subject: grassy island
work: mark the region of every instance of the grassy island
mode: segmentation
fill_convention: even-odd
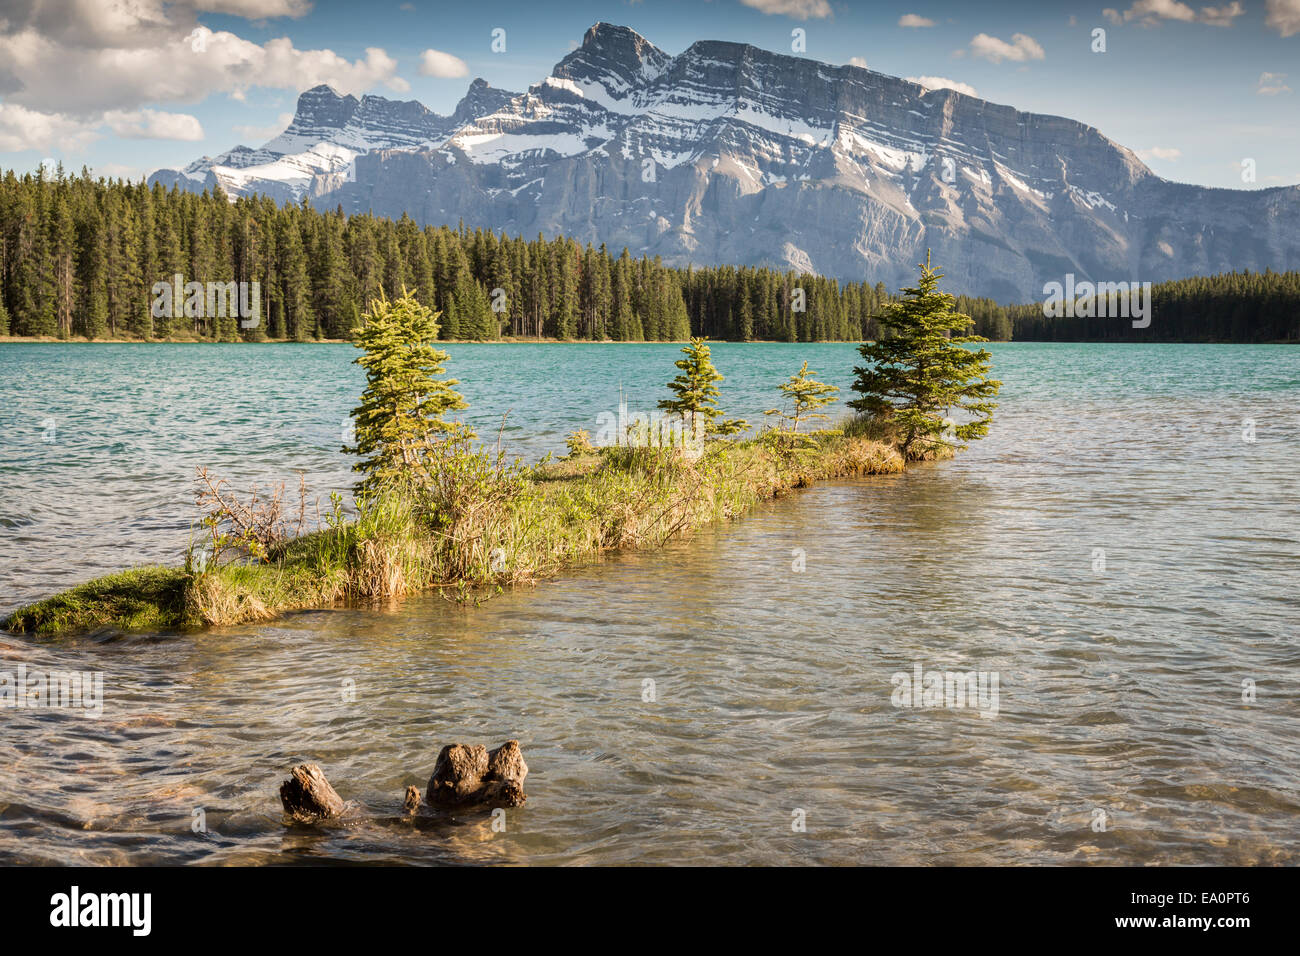
[[[653,548],[716,520],[738,516],[756,503],[820,479],[897,472],[904,467],[900,453],[885,443],[835,430],[810,436],[807,444],[791,450],[763,440],[718,444],[694,462],[668,448],[603,448],[501,475],[502,488],[455,516],[426,510],[418,497],[390,492],[372,500],[356,519],[330,525],[286,542],[262,560],[209,564],[204,568],[144,567],[97,579],[15,612],[3,625],[9,630],[33,633],[81,631],[107,626],[151,630],[190,628],[264,620],[288,610],[334,606],[338,602],[394,597],[439,586],[467,595],[498,586],[530,582],[616,549]]]
[[[411,296],[376,300],[355,336],[368,385],[354,414],[357,462],[356,516],[347,515],[340,495],[309,530],[305,486],[294,509],[284,501],[283,486],[269,497],[238,497],[225,482],[199,470],[200,541],[191,545],[184,568],[144,567],[102,577],[16,611],[2,623],[8,631],[43,634],[99,629],[175,630],[266,620],[288,611],[399,597],[438,588],[458,600],[472,600],[502,587],[535,581],[615,550],[655,548],[819,480],[900,473],[908,462],[944,457],[986,433],[999,383],[988,378],[989,353],[968,347],[970,318],[954,311],[927,260],[919,283],[879,316],[889,338],[859,348],[867,367],[856,369],[854,416],[837,427],[800,431],[802,425],[821,419],[838,389],[812,379],[806,364],[778,389],[787,405],[767,411],[774,422],[746,440],[747,422],[722,416],[717,383],[722,381],[703,338],[690,341],[660,408],[674,427],[631,431],[615,446],[595,448],[583,430],[570,435],[567,455],[528,466],[474,443],[475,436],[445,413],[466,407],[453,379],[440,378],[448,355],[436,348],[437,317]],[[953,408],[967,415],[962,425],[947,416]]]

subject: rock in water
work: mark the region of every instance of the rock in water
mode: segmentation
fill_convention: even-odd
[[[308,822],[337,818],[343,814],[345,803],[329,783],[318,764],[309,763],[296,766],[291,770],[291,778],[281,783],[280,796],[284,811],[297,821]]]
[[[527,799],[522,786],[528,770],[517,740],[509,740],[500,747],[490,752],[483,746],[458,744],[445,746],[440,753],[426,790],[426,799],[431,805],[456,806],[478,803],[509,807],[521,806]]]

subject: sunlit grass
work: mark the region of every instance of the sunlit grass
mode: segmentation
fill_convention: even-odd
[[[901,472],[905,463],[888,437],[854,425],[800,436],[796,443],[776,432],[742,442],[713,441],[696,461],[673,449],[619,447],[576,451],[565,458],[528,468],[506,468],[485,453],[455,458],[455,466],[431,487],[403,491],[391,490],[363,502],[356,520],[332,519],[327,526],[282,544],[264,562],[234,561],[198,570],[143,568],[103,577],[17,611],[2,623],[8,630],[31,633],[82,631],[108,625],[124,629],[164,630],[265,620],[289,610],[332,606],[342,601],[397,597],[437,587],[460,599],[482,597],[499,588],[535,581],[613,550],[657,548],[713,522],[738,517],[758,503],[820,480]]]
[[[187,616],[186,605],[191,576],[181,569],[147,566],[115,573],[77,586],[45,600],[21,608],[4,621],[4,628],[18,632],[46,634],[73,630],[84,631],[110,625],[129,630],[175,629],[200,622]]]

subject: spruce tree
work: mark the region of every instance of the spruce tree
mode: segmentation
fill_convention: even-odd
[[[51,284],[54,291],[57,331],[59,338],[65,339],[71,336],[77,293],[75,260],[77,255],[75,226],[69,205],[60,188],[60,193],[53,204],[50,224]]]
[[[742,341],[752,341],[754,337],[754,317],[751,299],[747,290],[742,286],[740,291],[741,301],[739,315],[739,327],[737,337]]]
[[[343,324],[349,316],[348,290],[346,286],[347,266],[334,214],[326,214],[317,221],[308,270],[311,280],[312,297],[311,302],[312,310],[317,318],[317,333],[329,338],[341,338],[352,326]]]
[[[793,414],[785,417],[779,409],[770,409],[764,414],[773,415],[780,415],[791,422],[791,432],[797,435],[800,423],[807,421],[827,419],[827,415],[816,410],[835,401],[838,387],[820,382],[811,377],[807,361],[804,361],[799,372],[791,376],[788,381],[779,385],[780,390],[793,404]]]
[[[553,304],[553,325],[556,337],[565,340],[573,339],[576,334],[576,283],[570,251],[566,241],[561,240],[556,251],[557,268],[555,272],[555,296]]]
[[[611,322],[610,335],[616,341],[628,341],[632,315],[631,297],[630,255],[626,247],[613,267],[611,277]]]
[[[349,221],[345,233],[345,243],[348,247],[352,273],[356,278],[360,302],[367,303],[377,299],[382,291],[383,266],[375,236],[373,220],[368,216],[353,216]]]
[[[405,290],[395,302],[383,297],[371,302],[366,324],[353,331],[354,344],[365,352],[354,361],[365,370],[367,382],[360,404],[353,412],[356,445],[343,450],[363,456],[353,469],[366,475],[357,487],[357,494],[371,493],[393,481],[420,480],[422,468],[427,467],[429,455],[448,440],[471,435],[462,424],[443,420],[444,413],[469,407],[454,387],[458,380],[438,378],[449,355],[433,346],[438,334],[438,315],[419,303],[412,293]]]
[[[992,356],[985,350],[966,349],[963,345],[986,341],[983,337],[967,334],[972,324],[970,317],[954,310],[955,297],[937,289],[942,274],[931,267],[929,251],[917,287],[904,287],[901,300],[888,303],[877,317],[882,336],[878,342],[861,344],[859,352],[869,365],[855,369],[856,379],[852,387],[861,397],[848,403],[850,407],[891,424],[900,436],[900,449],[905,456],[937,446],[964,447],[966,441],[986,436],[996,404],[989,400],[998,393],[1001,383],[988,377]],[[950,425],[947,416],[956,408],[970,416],[965,422],[950,426],[954,442],[943,439]]]
[[[704,434],[729,435],[749,427],[743,420],[714,421],[723,414],[717,403],[719,392],[715,383],[725,380],[711,361],[710,349],[704,338],[692,338],[687,346],[680,350],[687,356],[674,364],[682,373],[666,385],[677,397],[658,401],[658,408],[680,416],[689,429],[692,436],[699,435],[701,428]]]
[[[307,258],[294,207],[287,207],[279,222],[280,229],[277,238],[278,266],[277,270],[280,283],[280,299],[283,304],[283,337],[303,342],[316,334],[315,317],[311,309],[310,283]]]
[[[458,274],[453,295],[454,309],[458,324],[459,337],[463,339],[488,340],[497,338],[492,329],[495,323],[495,314],[491,312],[489,299],[487,293],[473,277],[469,269],[465,268]]]
[[[80,293],[78,306],[74,314],[74,332],[92,339],[104,337],[107,332],[108,310],[106,291],[106,260],[103,244],[105,231],[103,217],[98,211],[91,209],[83,218],[79,231],[79,257],[77,283]]]

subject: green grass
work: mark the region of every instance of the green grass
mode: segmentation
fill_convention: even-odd
[[[186,612],[186,596],[191,577],[184,570],[149,566],[115,573],[78,586],[47,599],[19,609],[3,622],[5,628],[16,632],[46,634],[73,630],[84,631],[109,625],[128,630],[174,629],[201,623],[197,618],[190,619]]]
[[[709,443],[703,456],[692,462],[673,450],[625,447],[583,451],[529,468],[506,466],[485,453],[457,454],[430,485],[403,492],[391,491],[364,503],[355,522],[336,517],[323,528],[283,544],[263,563],[241,561],[219,564],[199,573],[151,566],[100,578],[14,612],[0,626],[15,632],[46,634],[88,630],[107,625],[127,630],[170,630],[265,620],[289,610],[331,607],[342,601],[396,598],[439,587],[464,600],[546,577],[614,550],[657,548],[713,522],[738,517],[758,503],[824,479],[899,472],[905,465],[889,436],[853,424],[792,439],[771,433],[749,441]]]

